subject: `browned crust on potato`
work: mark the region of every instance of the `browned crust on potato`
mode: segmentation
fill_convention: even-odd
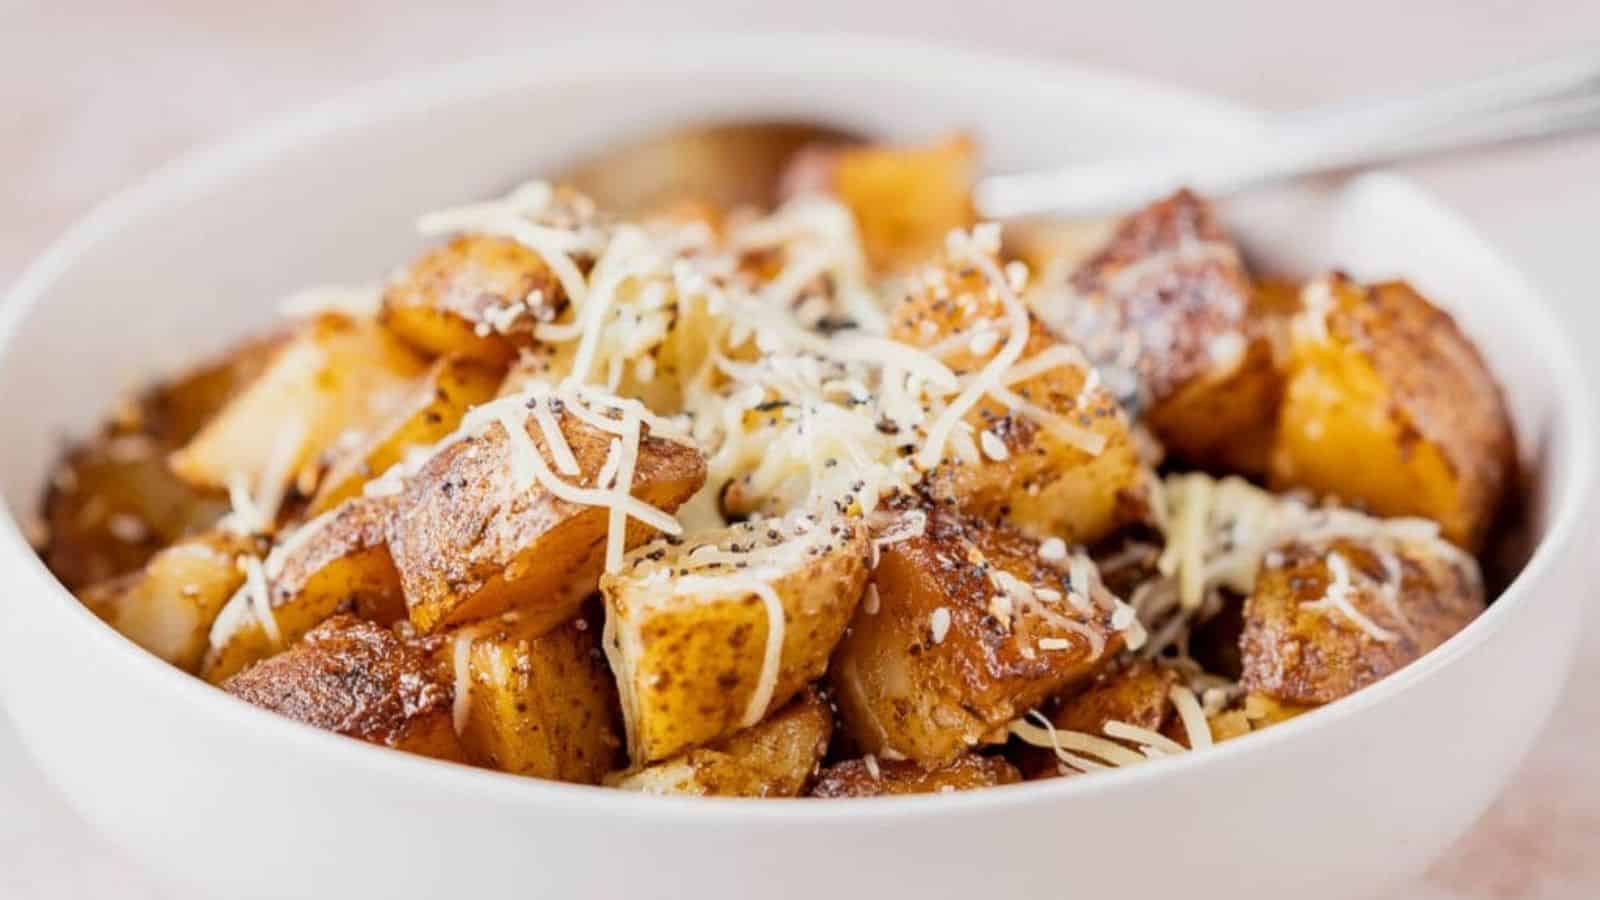
[[[372,743],[445,759],[462,760],[462,753],[451,723],[452,690],[436,678],[432,664],[422,652],[406,644],[388,629],[348,616],[336,616],[307,634],[301,643],[224,681],[221,689],[247,702],[309,725]]]
[[[1183,681],[1175,669],[1140,659],[1102,674],[1082,692],[1063,698],[1050,717],[1055,728],[1103,737],[1106,724],[1117,721],[1159,733],[1163,732],[1175,717],[1169,695],[1172,688]],[[1021,771],[1030,779],[1066,774],[1052,751],[1028,745],[1017,750],[1014,757]]]
[[[862,759],[850,760],[828,767],[820,775],[809,796],[828,799],[955,792],[1016,783],[1022,780],[1021,772],[1003,758],[968,753],[943,766],[926,768],[914,762],[875,760],[871,766]]]

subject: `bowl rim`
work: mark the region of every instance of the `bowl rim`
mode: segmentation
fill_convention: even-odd
[[[747,799],[656,796],[524,777],[419,757],[325,732],[232,699],[210,685],[159,660],[94,617],[43,565],[8,508],[0,518],[0,568],[30,577],[51,597],[62,626],[99,645],[92,651],[150,691],[167,692],[215,727],[236,728],[297,753],[318,754],[324,767],[364,770],[374,776],[456,793],[486,805],[597,815],[648,815],[698,825],[778,821],[787,824],[876,824],[936,812],[942,816],[987,815],[993,811],[1118,791],[1168,779],[1200,777],[1200,771],[1265,754],[1389,701],[1432,677],[1477,646],[1534,599],[1532,590],[1574,547],[1581,514],[1594,483],[1594,426],[1585,371],[1558,310],[1519,270],[1465,222],[1416,185],[1394,176],[1373,173],[1350,184],[1394,192],[1440,216],[1439,226],[1492,262],[1505,283],[1535,301],[1522,314],[1558,392],[1555,429],[1571,472],[1569,489],[1553,501],[1549,526],[1526,563],[1488,609],[1466,628],[1420,659],[1362,691],[1245,739],[1083,779],[1056,779],[946,795],[863,798],[851,803],[761,803]],[[1166,108],[1189,120],[1248,132],[1262,127],[1263,118],[1245,107],[1176,86],[1067,61],[956,46],[934,41],[829,33],[760,33],[695,31],[664,42],[646,35],[595,35],[409,72],[343,92],[330,100],[293,110],[181,156],[96,205],[29,265],[0,302],[0,357],[10,350],[18,328],[80,255],[166,203],[213,189],[307,142],[360,129],[364,121],[414,114],[467,97],[603,77],[767,65],[774,60],[802,59],[813,74],[834,63],[847,72],[911,69],[927,80],[956,78],[965,71],[984,70],[992,80],[1063,79],[1114,92],[1140,106]],[[21,584],[4,603],[40,602],[31,584]]]

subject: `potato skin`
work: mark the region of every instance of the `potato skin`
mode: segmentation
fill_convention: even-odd
[[[616,689],[600,649],[598,617],[582,617],[543,631],[538,622],[520,621],[513,612],[509,618],[466,627],[454,635],[443,635],[433,656],[441,678],[455,681],[456,640],[470,640],[467,658],[470,697],[461,739],[467,758],[475,764],[518,775],[594,785],[614,767],[622,742]]]
[[[212,531],[184,539],[155,553],[142,570],[85,588],[78,594],[82,602],[117,631],[155,655],[191,674],[199,670],[213,621],[246,578],[236,562],[240,555],[260,552],[260,542],[221,531]]]
[[[384,293],[381,320],[398,335],[425,352],[435,355],[458,355],[502,366],[514,357],[518,347],[532,345],[534,323],[554,321],[567,302],[560,283],[538,254],[511,238],[483,235],[463,235],[424,253],[397,276]],[[512,306],[519,307],[535,290],[540,293],[533,306],[508,324],[497,328],[492,310]]]
[[[802,795],[828,748],[833,725],[831,712],[815,691],[808,691],[762,722],[703,748],[698,748],[638,770],[618,773],[606,782],[613,787],[645,793],[732,797],[794,797]]]
[[[1039,601],[1040,607],[1099,636],[1102,646],[1098,654],[1086,635],[1051,622],[1041,610],[1018,605],[1004,622],[994,612],[993,599],[1003,591],[992,573],[1003,572],[1033,587],[1047,587],[1067,596],[1066,572],[1041,561],[1037,543],[1007,526],[983,523],[941,510],[930,513],[924,535],[884,547],[872,580],[880,604],[876,614],[862,607],[835,656],[829,675],[843,726],[862,750],[893,759],[898,754],[930,766],[949,763],[1064,687],[1090,677],[1116,655],[1123,639],[1109,627],[1109,611],[1097,608],[1081,613],[1065,600]],[[935,638],[933,619],[942,608],[949,619],[943,639]],[[1046,650],[1037,646],[1040,639],[1066,640],[1066,648]]]
[[[1288,543],[1264,564],[1244,610],[1245,628],[1241,641],[1244,687],[1274,700],[1303,707],[1328,703],[1368,686],[1422,656],[1466,626],[1485,608],[1482,584],[1472,562],[1416,543],[1381,550],[1374,542],[1340,537],[1326,544]],[[1362,614],[1394,637],[1382,642],[1338,611],[1306,607],[1324,597],[1334,577],[1328,560],[1336,552],[1347,562],[1353,585],[1349,602]],[[1382,586],[1390,576],[1381,554],[1388,553],[1401,574],[1393,601],[1403,618],[1384,602]]]
[[[282,640],[290,646],[313,628],[337,613],[346,613],[387,627],[406,617],[398,574],[385,543],[391,506],[389,499],[356,497],[343,503],[339,508],[302,526],[305,532],[281,543],[264,564],[270,606]],[[235,598],[238,608],[225,611],[210,635],[210,644],[201,673],[206,680],[216,684],[278,650],[249,605],[249,597]]]
[[[1104,673],[1082,692],[1062,699],[1050,718],[1055,728],[1103,737],[1106,723],[1118,721],[1160,733],[1174,720],[1175,713],[1169,698],[1170,689],[1182,682],[1176,670],[1141,660]],[[1025,745],[1013,755],[1020,770],[1030,779],[1068,775],[1076,772],[1061,765],[1052,751]]]
[[[1273,352],[1273,331],[1282,320],[1260,304],[1239,251],[1222,227],[1209,203],[1186,189],[1124,217],[1105,245],[1063,281],[1043,282],[1034,292],[1045,320],[1058,325],[1109,373],[1120,372],[1138,379],[1134,402],[1157,437],[1173,454],[1193,464],[1234,469],[1253,474],[1264,472],[1282,381]]]
[[[965,418],[976,431],[990,430],[1006,448],[1007,459],[958,460],[947,444],[945,460],[927,474],[922,490],[935,501],[950,503],[979,518],[1002,519],[1039,538],[1058,536],[1077,543],[1097,540],[1122,525],[1141,519],[1147,512],[1149,469],[1140,461],[1125,414],[1107,389],[1086,384],[1089,371],[1077,365],[1061,365],[1011,386],[1014,393],[1092,433],[1106,445],[1098,454],[1091,454],[1025,414],[1011,411],[993,398],[984,397]],[[948,263],[922,270],[911,281],[921,286],[902,301],[893,312],[889,336],[917,347],[928,347],[973,328],[983,320],[1003,319],[1001,303],[978,268]],[[1061,340],[1030,315],[1030,331],[1023,357],[1024,361],[1061,345]],[[979,371],[989,359],[963,347],[942,358],[957,375]]]
[[[436,360],[396,414],[373,430],[361,444],[337,457],[322,478],[319,489],[308,510],[310,515],[320,515],[359,493],[366,482],[403,460],[408,450],[433,445],[453,431],[470,408],[494,398],[503,377],[501,369],[460,356],[448,356]]]
[[[401,579],[412,624],[422,633],[497,615],[513,608],[551,624],[572,618],[599,581],[607,537],[608,508],[570,503],[536,485],[517,495],[512,488],[510,449],[506,429],[496,422],[476,436],[449,445],[429,460],[398,495],[388,542]],[[706,470],[703,457],[692,447],[645,433],[641,439],[631,494],[665,511],[673,511],[703,485]],[[611,436],[563,411],[558,423],[581,469],[576,483],[591,487],[603,466]],[[625,539],[630,548],[646,540],[654,529],[630,518]],[[541,428],[531,418],[524,424],[539,453],[549,459]]]
[[[1005,758],[968,753],[943,766],[927,768],[907,760],[875,760],[877,773],[861,758],[834,764],[822,772],[809,796],[828,799],[938,793],[968,790],[1020,782],[1023,776]]]
[[[1419,515],[1439,522],[1447,538],[1476,553],[1514,476],[1515,443],[1501,392],[1477,351],[1451,319],[1402,281],[1364,287],[1337,273],[1309,285],[1303,294],[1306,310],[1294,321],[1291,372],[1272,459],[1271,484],[1276,488],[1300,487],[1335,496],[1384,516]]]
[[[620,572],[601,579],[608,612],[608,652],[621,692],[633,764],[653,762],[717,740],[739,730],[763,672],[769,628],[766,605],[755,591],[736,581],[679,594],[670,574],[655,566],[658,561],[669,569],[702,544],[759,546],[769,526],[749,524],[690,538],[670,557],[655,556],[664,549],[659,542],[639,548]],[[816,541],[791,568],[757,575],[773,589],[784,612],[782,649],[767,711],[780,706],[825,672],[830,656],[851,619],[866,584],[870,541],[866,528],[856,521],[837,520],[816,525],[809,534]],[[703,572],[713,578],[737,574],[738,569]],[[793,537],[775,530],[777,544]]]
[[[392,631],[350,616],[336,616],[309,632],[299,644],[222,682],[221,689],[247,702],[309,725],[368,742],[439,759],[464,762],[464,755],[451,721],[452,690],[436,677],[433,664],[422,651],[401,641]]]

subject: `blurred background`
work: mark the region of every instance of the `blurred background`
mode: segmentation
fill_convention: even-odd
[[[482,54],[510,52],[602,31],[655,33],[667,41],[675,29],[837,30],[929,38],[1098,65],[1183,84],[1273,111],[1478,74],[1561,51],[1600,47],[1600,3],[1595,0],[1357,0],[1316,4],[1254,0],[1071,2],[1040,0],[1008,3],[935,0],[807,0],[782,4],[744,0],[679,0],[669,3],[458,2],[434,7],[373,1],[241,3],[210,0],[0,0],[0,285],[8,285],[44,246],[103,196],[186,150],[363,82]],[[1600,633],[1588,640],[1564,704],[1516,783],[1480,826],[1422,881],[1395,897],[1464,900],[1600,898],[1600,771],[1592,765],[1600,724],[1600,647]],[[1600,142],[1600,136],[1404,167],[1514,257],[1584,333],[1600,333],[1592,257],[1600,247]],[[152,898],[165,896],[89,831],[36,776],[0,717],[0,898]]]

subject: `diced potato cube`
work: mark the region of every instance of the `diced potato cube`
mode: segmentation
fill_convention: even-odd
[[[1104,673],[1084,691],[1066,698],[1049,718],[1056,729],[1103,737],[1107,723],[1119,722],[1156,733],[1163,733],[1176,717],[1169,695],[1172,688],[1181,683],[1178,672],[1172,668],[1140,661]],[[1075,770],[1059,762],[1052,750],[1029,746],[1017,753],[1017,764],[1029,779],[1076,774]]]
[[[258,491],[285,492],[347,432],[362,433],[388,418],[407,398],[427,363],[377,324],[335,315],[324,315],[309,322],[275,354],[265,370],[187,444],[171,456],[173,470],[193,484],[216,488],[227,487],[231,478],[242,478]]]
[[[870,265],[878,271],[892,271],[913,265],[940,251],[950,230],[967,227],[975,221],[971,191],[977,168],[975,143],[965,135],[951,135],[924,145],[867,145],[830,148],[824,156],[813,156],[817,171],[809,179],[813,186],[832,193],[853,213]]]
[[[832,728],[832,712],[814,691],[806,693],[759,724],[705,747],[697,748],[639,770],[619,773],[606,781],[613,787],[652,794],[677,794],[702,796],[793,797],[801,795],[827,750]]]
[[[636,767],[705,745],[753,724],[820,677],[866,586],[870,542],[865,527],[854,520],[798,518],[747,523],[673,543],[661,539],[634,550],[620,572],[601,579],[608,610],[606,650],[619,683],[632,761]]]
[[[1073,588],[1067,565],[1044,561],[1037,543],[1011,528],[941,510],[930,514],[924,534],[886,546],[871,580],[877,603],[864,602],[835,656],[830,674],[843,725],[862,750],[891,758],[903,756],[931,766],[944,764],[1001,733],[1007,724],[1069,685],[1089,677],[1116,655],[1123,642],[1122,633],[1110,627],[1111,611],[1091,586],[1089,598]]]
[[[120,633],[158,657],[186,671],[197,672],[206,649],[208,633],[216,616],[245,580],[236,558],[260,550],[255,541],[218,531],[202,534],[179,542],[156,553],[142,570],[82,590],[81,601]]]
[[[420,349],[435,355],[459,355],[501,365],[511,361],[519,347],[532,346],[535,323],[553,321],[567,303],[560,282],[538,254],[512,238],[483,235],[463,235],[425,253],[397,276],[384,293],[382,319],[389,328]]]
[[[613,768],[622,743],[616,689],[598,644],[598,619],[579,618],[541,632],[512,612],[504,618],[465,627],[444,638],[435,657],[460,690],[465,685],[469,692],[461,721],[461,738],[469,761],[512,774],[593,785]]]
[[[452,689],[435,675],[435,667],[425,654],[381,626],[349,616],[336,616],[314,629],[297,645],[223,681],[221,689],[245,701],[308,725],[399,750],[451,761],[464,761],[464,754],[452,724]]]
[[[1479,549],[1515,471],[1514,440],[1500,390],[1477,351],[1450,318],[1401,281],[1365,287],[1336,274],[1308,285],[1302,297],[1305,308],[1293,326],[1291,375],[1278,428],[1270,478],[1275,487],[1302,487],[1358,504],[1381,516],[1418,515],[1440,522],[1446,537],[1473,552]]]
[[[391,505],[388,500],[356,497],[303,526],[280,543],[263,564],[272,618],[279,637],[275,641],[259,617],[251,596],[243,590],[231,600],[212,628],[202,675],[214,684],[298,641],[303,635],[335,614],[349,614],[387,626],[405,617],[405,606],[398,575],[385,542]]]
[[[607,545],[609,507],[566,501],[536,482],[528,490],[516,491],[513,454],[504,425],[494,422],[481,433],[444,447],[410,479],[398,498],[390,542],[413,624],[424,634],[517,609],[524,616],[551,625],[571,618],[598,583]],[[698,490],[705,480],[705,462],[697,449],[675,441],[650,435],[647,428],[639,444],[631,491],[632,496],[669,514]],[[565,411],[559,414],[559,428],[579,470],[578,476],[558,475],[564,482],[592,490],[604,466],[613,436]],[[626,530],[626,546],[635,546],[653,535],[654,529],[630,516]],[[530,416],[523,425],[537,452],[551,465],[542,428]]]
[[[810,795],[819,798],[843,798],[955,792],[1015,783],[1023,780],[1018,770],[1003,758],[967,753],[942,766],[928,768],[908,760],[853,759],[831,766],[822,772]]]
[[[366,482],[403,460],[408,451],[433,445],[453,431],[470,408],[494,398],[503,375],[499,369],[459,356],[448,356],[435,361],[425,376],[394,415],[376,428],[356,446],[338,455],[321,481],[319,490],[309,509],[310,514],[317,515],[358,494]]]

